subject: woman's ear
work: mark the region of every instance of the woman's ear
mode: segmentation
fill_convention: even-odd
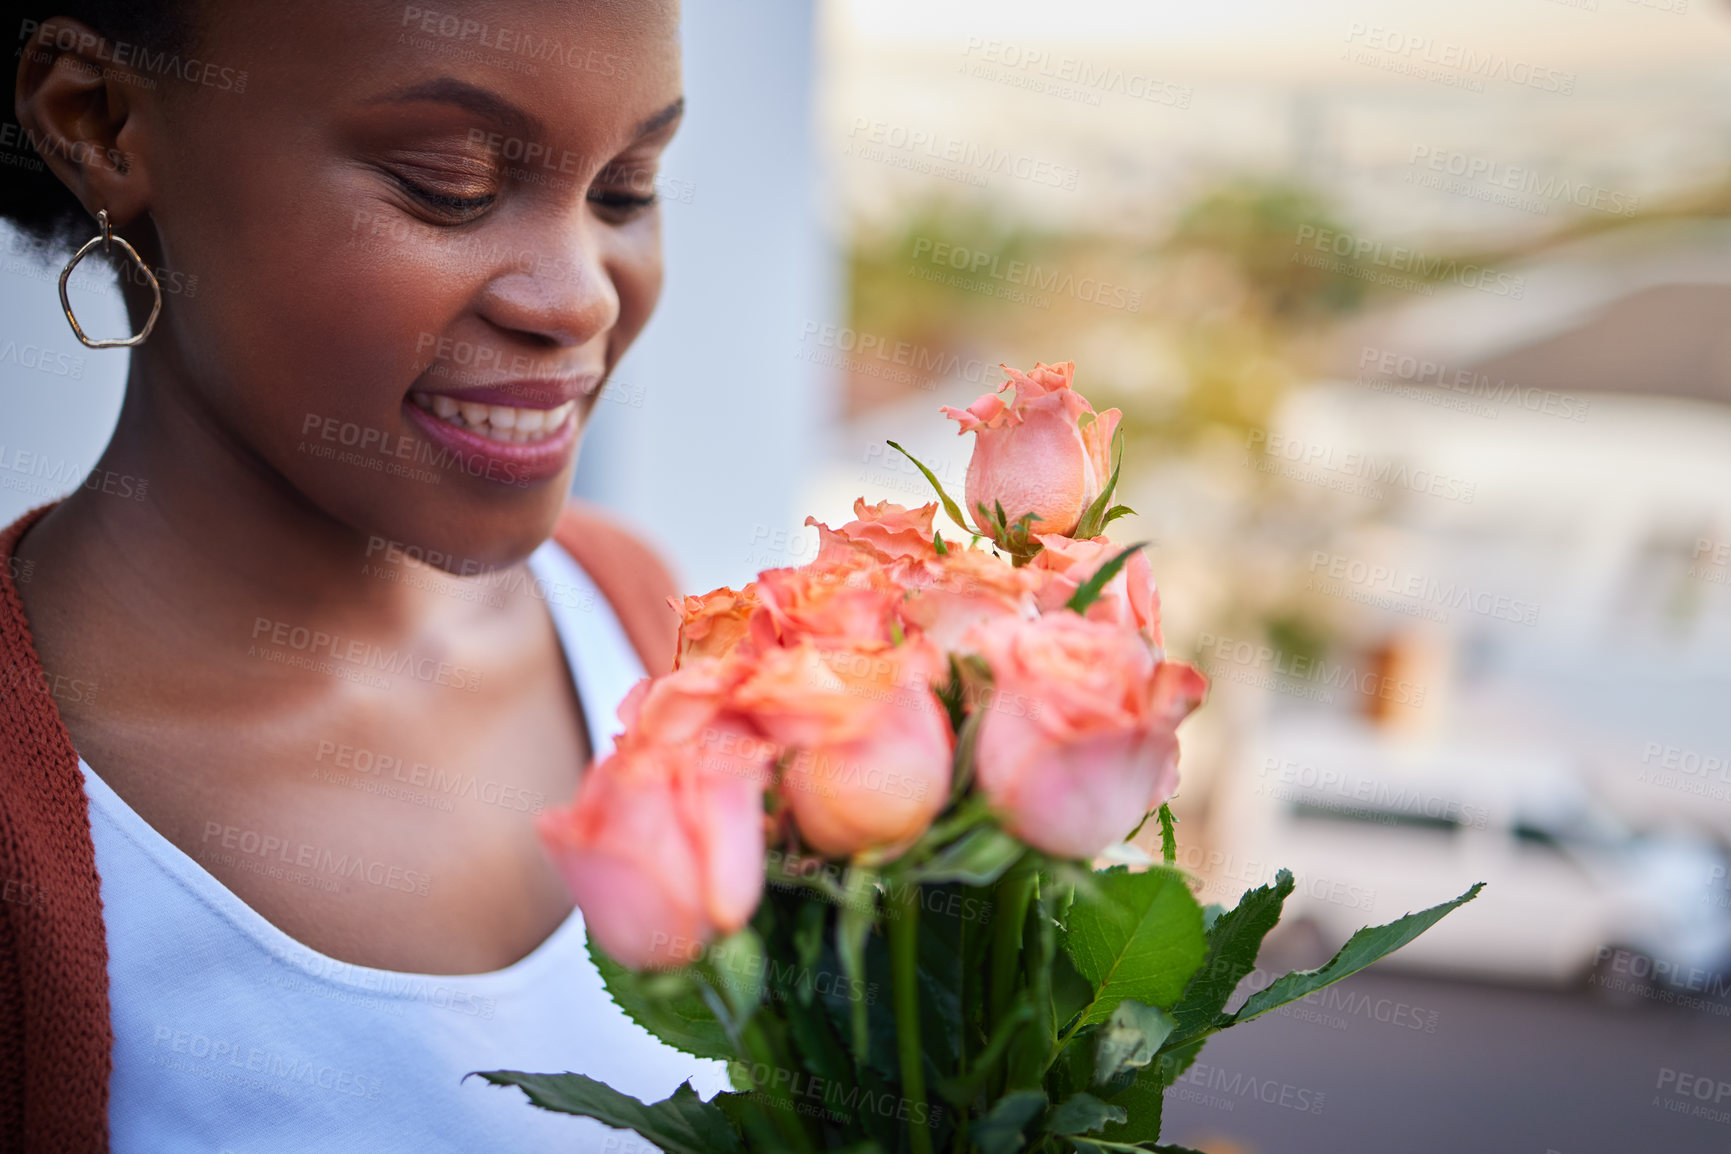
[[[43,22],[30,36],[20,53],[15,96],[15,114],[27,140],[49,167],[95,217],[97,209],[107,209],[112,226],[120,229],[145,211],[149,198],[148,170],[135,146],[145,134],[138,114],[140,94],[148,92],[157,81],[116,60],[108,41],[85,24],[61,16]]]

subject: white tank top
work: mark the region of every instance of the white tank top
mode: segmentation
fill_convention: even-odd
[[[691,1057],[664,1045],[627,1018],[610,999],[586,950],[583,919],[577,910],[534,952],[505,969],[477,975],[428,975],[387,971],[343,963],[300,944],[276,928],[151,827],[82,762],[104,908],[114,1045],[109,1114],[113,1154],[301,1154],[366,1151],[604,1151],[635,1154],[655,1149],[634,1134],[538,1109],[520,1091],[462,1077],[473,1070],[580,1071],[648,1102],[664,1098],[689,1077],[704,1098],[727,1086],[723,1064]],[[617,704],[643,671],[619,623],[588,577],[563,550],[550,542],[531,556],[530,569],[551,610],[598,754],[611,748]],[[438,804],[437,787],[417,789],[412,772],[404,784],[380,774],[351,784],[393,789],[409,804]]]

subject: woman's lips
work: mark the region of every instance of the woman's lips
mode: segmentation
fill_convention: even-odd
[[[464,473],[508,484],[528,484],[558,476],[570,462],[577,440],[577,402],[569,400],[547,408],[477,403],[456,397],[415,391],[403,406],[410,420],[433,441],[456,455]]]

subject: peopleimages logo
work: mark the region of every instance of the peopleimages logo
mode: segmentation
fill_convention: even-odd
[[[1517,598],[1454,580],[1445,581],[1403,570],[1397,566],[1315,550],[1310,559],[1306,587],[1343,597],[1342,586],[1356,586],[1367,592],[1386,594],[1439,610],[1464,609],[1485,617],[1530,626],[1536,624],[1540,608],[1537,602]],[[1447,621],[1447,613],[1431,619]]]
[[[1620,216],[1634,216],[1641,202],[1638,196],[1582,181],[1575,181],[1540,172],[1530,167],[1512,165],[1489,158],[1422,144],[1414,144],[1408,166],[1481,184],[1489,188],[1530,195],[1540,201],[1566,201],[1578,207]],[[1407,181],[1412,182],[1414,174],[1409,170]],[[1540,204],[1540,211],[1548,211],[1548,205]],[[1526,207],[1516,202],[1514,207]]]
[[[1079,278],[1065,270],[1014,259],[1003,261],[998,254],[919,236],[914,242],[912,259],[956,270],[967,276],[993,281],[1037,294],[1068,296],[1080,302],[1128,312],[1139,312],[1142,296],[1140,291],[1087,276]]]
[[[184,82],[236,93],[245,93],[249,72],[164,51],[153,51],[145,46],[102,37],[93,32],[66,25],[52,27],[47,38],[49,43],[61,52],[81,54],[142,73],[172,76]],[[37,20],[27,19],[21,22],[19,40],[28,41],[41,25]]]
[[[898,156],[915,157],[935,162],[946,162],[984,177],[1002,175],[1068,190],[1076,189],[1080,171],[1076,167],[924,130],[862,116],[854,118],[849,134],[850,143],[844,154],[890,163]]]
[[[1309,246],[1317,252],[1398,273],[1410,274],[1422,281],[1451,282],[1460,286],[1516,300],[1524,299],[1525,277],[1500,271],[1492,267],[1458,261],[1454,258],[1431,254],[1402,245],[1387,245],[1383,242],[1306,224],[1300,226],[1294,240],[1295,247]]]
[[[1506,406],[1517,405],[1525,410],[1576,422],[1586,421],[1590,407],[1590,401],[1573,395],[1511,382],[1505,377],[1494,378],[1480,371],[1365,344],[1359,356],[1360,381],[1378,391],[1398,393],[1398,383],[1421,386],[1444,393],[1458,394],[1466,400],[1483,400]],[[1488,415],[1495,419],[1495,410],[1489,410]]]
[[[1442,68],[1473,91],[1482,91],[1485,80],[1500,80],[1546,92],[1566,95],[1574,93],[1576,74],[1539,65],[1500,53],[1375,25],[1352,22],[1346,37],[1349,47],[1343,54],[1343,58],[1399,72],[1409,71],[1425,79],[1444,79],[1432,70]],[[1371,54],[1381,54],[1381,60]]]

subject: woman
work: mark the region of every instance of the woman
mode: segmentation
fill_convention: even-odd
[[[650,315],[662,276],[653,173],[682,111],[673,0],[390,5],[314,0],[287,5],[87,0],[12,12],[20,34],[16,114],[45,171],[6,173],[0,214],[66,255],[84,239],[119,266],[135,344],[120,421],[90,483],[1,534],[0,659],[8,669],[0,719],[0,863],[11,881],[0,919],[0,1148],[67,1151],[619,1148],[619,1137],[461,1076],[477,1068],[578,1069],[652,1099],[694,1074],[707,1094],[716,1072],[659,1045],[612,1006],[584,952],[581,919],[533,833],[533,814],[570,798],[580,767],[611,737],[613,708],[634,679],[672,654],[667,575],[640,543],[566,501],[580,430],[609,374]]]

